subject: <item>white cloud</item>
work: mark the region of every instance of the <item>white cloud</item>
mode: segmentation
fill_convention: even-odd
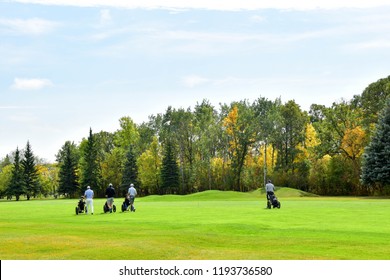
[[[51,81],[47,79],[29,79],[15,78],[14,81],[13,85],[11,87],[12,89],[21,90],[39,90],[46,87],[51,86],[53,85]]]
[[[100,20],[102,25],[106,24],[111,21],[112,18],[111,17],[110,10],[106,9],[102,9],[100,12]]]
[[[386,39],[379,39],[381,40],[376,40],[364,42],[361,42],[353,44],[346,45],[346,49],[353,50],[358,50],[356,51],[365,50],[387,49],[390,49],[390,40]]]
[[[314,1],[300,0],[295,1],[287,0],[262,1],[258,0],[248,0],[244,1],[230,0],[221,1],[219,0],[195,0],[191,1],[175,0],[167,0],[163,1],[159,0],[145,0],[141,1],[137,0],[130,0],[126,1],[122,0],[11,0],[11,2],[32,3],[50,5],[79,6],[84,7],[98,6],[103,7],[114,7],[134,9],[136,8],[151,9],[171,9],[175,10],[190,9],[227,10],[252,10],[272,8],[279,9],[290,9],[303,10],[318,9],[353,8],[366,8],[384,6],[389,6],[390,4],[387,0],[346,0],[342,1],[336,0],[318,0]]]
[[[251,17],[250,16],[250,21],[256,23],[264,22],[266,20],[265,17],[259,15],[255,15]]]
[[[221,88],[226,87],[230,88],[235,86],[250,85],[255,85],[259,83],[259,79],[247,78],[245,78],[230,76],[217,79],[213,78],[208,78],[197,75],[188,75],[190,76],[183,77],[182,80],[182,84],[187,87],[192,88],[199,86],[205,85],[205,84],[209,85],[213,87]]]
[[[205,84],[206,83],[210,80],[209,79],[196,75],[189,75],[191,76],[187,76],[182,79],[182,83],[187,87],[193,88],[194,87]]]
[[[44,34],[49,33],[55,29],[58,23],[38,18],[32,18],[30,19],[0,19],[0,26],[6,27],[7,31],[13,33],[33,35],[40,35]]]
[[[35,109],[39,107],[33,106],[0,106],[0,109],[8,109],[12,110],[17,109]]]

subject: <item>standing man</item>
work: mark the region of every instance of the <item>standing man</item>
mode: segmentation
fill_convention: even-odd
[[[90,186],[87,186],[87,190],[85,191],[84,196],[86,199],[86,201],[87,213],[91,213],[93,216],[94,211],[93,202],[94,193]]]
[[[268,180],[268,182],[265,187],[266,191],[266,197],[268,201],[269,199],[269,195],[274,194],[275,188],[271,181],[272,180]]]
[[[112,213],[113,202],[114,202],[115,191],[112,184],[111,185],[111,182],[106,190],[105,194],[107,198],[107,205],[109,209],[109,212]]]
[[[135,197],[137,194],[137,192],[135,188],[134,189],[134,184],[131,183],[130,186],[129,190],[128,188],[128,192],[130,203],[131,211],[134,212],[135,212],[136,208],[135,210],[134,203]]]

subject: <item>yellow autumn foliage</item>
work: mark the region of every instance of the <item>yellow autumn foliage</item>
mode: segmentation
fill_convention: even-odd
[[[363,154],[365,145],[365,140],[366,134],[364,130],[359,126],[355,126],[357,127],[346,129],[344,136],[341,143],[341,148],[349,157],[354,159],[359,157]]]

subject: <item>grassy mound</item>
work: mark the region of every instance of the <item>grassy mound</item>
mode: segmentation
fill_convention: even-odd
[[[245,193],[230,191],[207,190],[209,191],[205,191],[186,195],[165,195],[161,196],[157,195],[153,195],[141,198],[144,201],[201,201],[206,201],[223,200],[227,201],[232,200],[242,200],[253,199],[253,193]]]
[[[215,190],[210,190],[191,194],[187,195],[167,195],[161,196],[157,195],[153,195],[141,198],[144,201],[150,201],[148,202],[157,201],[216,201],[220,200],[225,201],[238,201],[258,199],[263,199],[265,196],[265,189],[257,189],[257,190],[249,192],[221,191]],[[296,197],[317,197],[317,195],[296,189],[284,187],[276,187],[276,193],[277,197],[283,198]]]
[[[291,188],[283,187],[279,188],[276,188],[276,195],[279,197],[285,197],[283,198],[290,197],[318,197],[318,195],[300,190]],[[265,194],[265,191],[264,192]]]

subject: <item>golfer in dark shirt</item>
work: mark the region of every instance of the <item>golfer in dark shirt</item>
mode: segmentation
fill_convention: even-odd
[[[107,198],[107,205],[111,214],[112,211],[113,203],[114,201],[115,191],[112,184],[110,183],[107,189],[106,188],[106,192],[105,194]]]

